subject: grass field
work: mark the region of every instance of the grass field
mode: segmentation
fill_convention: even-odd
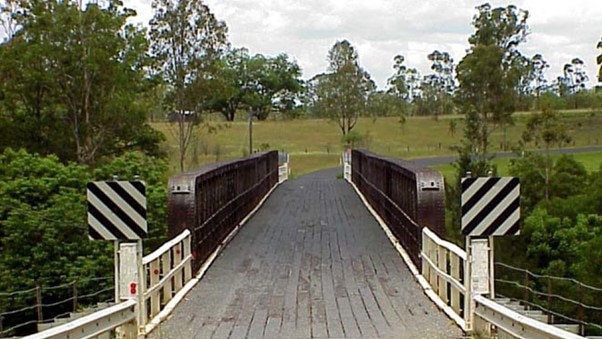
[[[376,119],[366,118],[360,119],[355,128],[364,138],[360,146],[379,154],[406,159],[419,157],[456,154],[451,147],[460,143],[463,128],[462,115],[441,117],[438,121],[428,117],[410,117],[404,125],[399,124],[397,116]],[[337,166],[339,155],[343,148],[341,134],[337,124],[328,120],[316,119],[303,119],[299,120],[271,120],[253,123],[254,149],[274,149],[286,151],[291,154],[291,167],[294,175],[299,175],[320,169]],[[246,121],[236,121],[228,124],[214,120],[211,124],[223,126],[217,133],[208,133],[204,131],[197,131],[189,152],[187,164],[191,168],[218,160],[232,159],[242,157],[248,153],[248,130]],[[602,144],[602,113],[580,111],[563,113],[563,118],[573,138],[573,143],[566,147],[578,147]],[[168,123],[152,123],[154,128],[164,133],[167,139],[164,146],[170,156],[171,173],[177,172],[178,156],[177,144],[173,126]],[[516,117],[516,124],[507,128],[506,139],[510,144],[516,144],[524,131],[527,114],[519,113]],[[504,132],[498,127],[492,134],[492,152],[500,151]],[[457,120],[455,132],[450,131],[450,122],[453,118]],[[600,154],[590,156],[599,159]]]

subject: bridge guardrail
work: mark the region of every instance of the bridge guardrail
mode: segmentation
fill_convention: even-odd
[[[128,338],[136,338],[136,319],[137,315],[136,308],[137,300],[131,299],[126,301],[59,326],[47,330],[39,333],[24,337],[24,339],[35,339],[68,338],[73,339],[94,337],[113,330],[118,327],[128,324],[126,332],[123,334]]]
[[[145,326],[148,320],[157,317],[163,309],[172,299],[192,278],[191,234],[189,230],[184,230],[181,234],[165,243],[157,250],[143,258],[143,268],[144,276],[142,280],[144,284],[142,308],[143,308],[143,324],[140,326]]]
[[[480,295],[474,295],[473,299],[475,303],[473,326],[473,330],[483,333],[491,333],[491,325],[494,325],[498,336],[503,333],[506,337],[510,336],[518,338],[538,338],[561,339],[578,339],[583,337],[533,319],[520,314],[493,301]]]
[[[436,234],[425,227],[423,229],[421,258],[422,266],[422,275],[429,285],[434,293],[438,296],[442,303],[449,306],[443,310],[464,330],[466,330],[466,322],[464,318],[467,296],[465,283],[466,279],[465,275],[466,270],[466,252],[454,244],[440,239]]]

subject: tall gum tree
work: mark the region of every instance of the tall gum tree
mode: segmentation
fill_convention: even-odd
[[[457,103],[467,113],[472,112],[476,113],[471,117],[477,125],[473,130],[478,134],[465,139],[470,142],[469,149],[481,160],[485,160],[489,154],[490,138],[494,126],[512,123],[511,116],[515,109],[518,98],[519,87],[525,74],[525,57],[518,51],[518,46],[525,41],[529,31],[527,23],[528,12],[512,6],[493,8],[488,4],[477,6],[478,13],[474,17],[472,23],[475,31],[468,39],[471,46],[468,54],[462,59],[457,68],[457,77],[459,85],[457,93]]]
[[[201,119],[201,114],[209,99],[203,89],[208,88],[203,85],[209,81],[212,74],[211,69],[224,54],[228,46],[227,41],[227,28],[224,22],[217,20],[206,4],[201,0],[154,0],[151,4],[156,13],[150,23],[151,53],[155,61],[154,66],[155,71],[160,74],[165,82],[169,87],[170,92],[165,103],[174,114],[178,140],[179,162],[180,171],[184,171],[187,152],[192,140],[195,129]]]

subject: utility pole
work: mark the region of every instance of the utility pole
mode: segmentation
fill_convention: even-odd
[[[249,120],[248,124],[249,134],[249,155],[253,154],[253,140],[252,129],[253,111],[251,108],[249,111]]]

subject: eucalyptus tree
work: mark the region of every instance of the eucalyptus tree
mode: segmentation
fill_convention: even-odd
[[[602,83],[602,37],[599,42],[598,40],[597,47],[600,51],[601,50],[600,54],[597,57],[597,63],[599,66],[598,77],[598,81]]]
[[[531,59],[532,70],[533,74],[532,81],[533,79],[533,86],[536,97],[536,108],[539,109],[541,108],[540,97],[542,92],[546,90],[547,86],[547,80],[545,76],[545,71],[550,67],[548,62],[545,60],[541,54],[535,54]]]
[[[470,50],[457,67],[457,77],[459,84],[457,95],[457,102],[467,114],[474,113],[473,117],[477,126],[471,131],[477,135],[469,136],[471,152],[475,153],[480,160],[486,160],[490,144],[490,136],[495,125],[505,125],[512,122],[511,115],[515,109],[518,96],[518,90],[522,80],[525,75],[524,58],[517,47],[524,42],[529,32],[527,23],[528,12],[511,5],[506,7],[492,8],[488,3],[477,7],[478,13],[473,19],[473,24],[475,31],[469,38]]]
[[[435,50],[426,57],[432,62],[431,69],[434,73],[424,76],[421,84],[422,94],[422,102],[428,106],[428,113],[433,115],[436,120],[440,114],[451,113],[453,108],[452,105],[452,98],[455,88],[454,72],[455,68],[453,59],[448,52]]]
[[[202,0],[153,0],[152,5],[155,10],[155,14],[150,23],[151,54],[154,59],[154,69],[164,80],[169,87],[171,93],[167,96],[166,104],[175,114],[176,118],[180,170],[183,171],[186,156],[195,128],[201,120],[201,114],[208,104],[212,90],[211,86],[214,66],[224,54],[228,46],[227,41],[227,27],[225,23],[218,20]]]
[[[362,68],[359,63],[359,57],[356,50],[346,39],[335,43],[328,53],[328,73],[321,74],[313,78],[311,82],[315,83],[315,100],[314,104],[318,111],[324,112],[326,116],[337,123],[343,136],[347,135],[355,126],[360,116],[366,112],[368,97],[375,87],[374,83],[371,79],[369,73]]]
[[[556,86],[557,84],[557,90],[559,95],[566,98],[567,102],[571,102],[572,108],[578,108],[578,99],[577,94],[585,89],[585,84],[589,79],[585,71],[585,63],[579,58],[573,58],[570,63],[565,64],[563,68],[563,74],[557,77]]]

